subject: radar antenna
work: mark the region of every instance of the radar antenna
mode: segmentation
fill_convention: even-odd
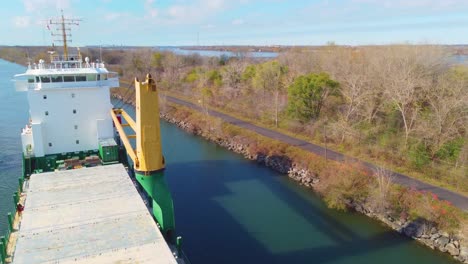
[[[63,10],[61,10],[61,17],[57,18],[49,19],[47,22],[47,27],[51,32],[52,37],[62,37],[60,38],[53,39],[54,42],[62,42],[63,44],[64,60],[68,60],[68,47],[67,42],[72,42],[71,37],[71,26],[74,25],[78,26],[81,19],[77,19],[67,18],[64,17]]]

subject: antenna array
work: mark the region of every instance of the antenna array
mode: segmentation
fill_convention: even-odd
[[[71,37],[71,26],[78,26],[82,20],[80,19],[65,18],[63,14],[63,10],[61,10],[62,13],[60,18],[55,18],[47,20],[47,27],[51,34],[53,38],[53,42],[62,42],[64,51],[64,59],[68,61],[68,42],[72,42]]]

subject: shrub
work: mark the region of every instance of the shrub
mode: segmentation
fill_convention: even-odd
[[[459,156],[464,144],[464,139],[462,138],[458,138],[458,139],[450,141],[443,145],[439,151],[437,151],[435,155],[440,159],[445,160],[455,161]]]
[[[409,157],[412,164],[416,169],[422,169],[422,168],[430,163],[430,157],[426,147],[422,144],[417,144],[413,149],[409,151]]]
[[[459,229],[462,218],[462,214],[460,210],[452,205],[450,202],[441,200],[433,193],[411,189],[404,187],[397,187],[394,189],[392,202],[393,202],[395,212],[400,214],[403,220],[411,220],[422,219],[440,229],[452,233]]]
[[[340,210],[346,210],[351,203],[363,203],[368,196],[369,192],[369,186],[372,180],[372,179],[357,163],[341,163],[334,166],[330,166],[325,169],[320,176],[320,182],[317,189],[322,196],[323,196],[326,203],[330,208],[334,208]]]
[[[391,206],[390,199],[391,194],[393,185],[393,178],[391,173],[383,168],[378,168],[380,169],[376,169],[373,176],[374,176],[375,181],[372,182],[370,190],[370,194],[367,200],[367,204],[377,213],[383,213],[387,211]]]

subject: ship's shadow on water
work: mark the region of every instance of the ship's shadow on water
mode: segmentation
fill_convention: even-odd
[[[408,256],[396,256],[379,260],[371,257],[359,258],[359,255],[368,255],[386,248],[392,248],[412,241],[384,228],[373,234],[361,234],[358,230],[353,230],[353,223],[345,224],[335,218],[344,214],[329,210],[312,194],[298,186],[289,185],[284,177],[252,163],[241,160],[204,160],[191,162],[171,163],[167,166],[166,175],[174,197],[178,233],[183,234],[186,251],[193,264],[200,263],[350,263],[345,258],[358,257],[360,263],[386,263],[405,262]]]

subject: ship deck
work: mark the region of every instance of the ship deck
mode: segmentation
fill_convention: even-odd
[[[30,180],[25,183],[24,210],[21,216],[12,259],[13,263],[151,263],[177,264],[177,262],[166,242],[122,164],[36,174],[31,175]]]

